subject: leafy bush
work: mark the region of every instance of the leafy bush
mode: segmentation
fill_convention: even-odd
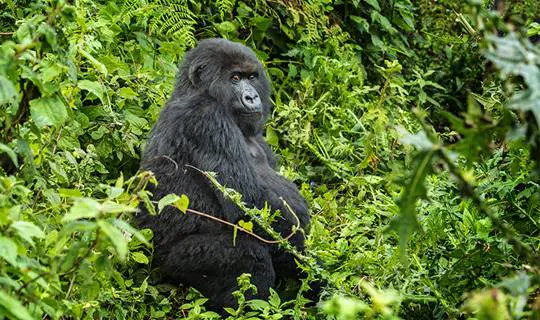
[[[479,0],[466,5],[451,1],[366,0],[350,1],[178,1],[174,0],[84,1],[7,1],[0,5],[0,106],[0,319],[71,318],[139,319],[156,318],[216,319],[220,316],[204,308],[205,298],[192,289],[158,284],[153,281],[151,231],[133,229],[129,219],[140,203],[151,205],[145,186],[154,180],[150,172],[138,172],[139,158],[146,136],[173,87],[176,68],[183,55],[200,38],[219,36],[243,42],[255,49],[273,81],[275,108],[265,136],[281,157],[280,172],[297,183],[311,206],[313,218],[306,256],[317,256],[321,266],[311,260],[299,261],[310,279],[325,279],[328,284],[317,307],[305,307],[305,299],[273,292],[268,301],[245,301],[242,293],[252,289],[248,275],[240,277],[239,308],[229,312],[234,319],[264,319],[451,318],[471,315],[479,319],[536,318],[540,313],[537,295],[539,290],[540,158],[540,49],[525,38],[537,34],[538,6],[531,0],[497,10]]]

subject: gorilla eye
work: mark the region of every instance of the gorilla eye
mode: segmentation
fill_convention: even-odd
[[[235,82],[240,81],[241,78],[240,77],[238,74],[235,74],[231,76],[231,80]]]
[[[252,74],[250,75],[249,75],[248,79],[250,80],[254,80],[257,76],[257,74]]]

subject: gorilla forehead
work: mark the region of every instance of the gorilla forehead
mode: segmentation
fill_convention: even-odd
[[[221,67],[225,67],[229,69],[238,68],[242,70],[255,71],[259,68],[260,63],[255,54],[251,49],[239,43],[237,43],[224,39],[213,38],[201,40],[194,49],[190,50],[186,59],[191,60],[196,57],[198,59],[206,61],[211,61],[213,65],[217,64]]]

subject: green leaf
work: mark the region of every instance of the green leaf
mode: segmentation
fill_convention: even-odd
[[[416,160],[416,164],[413,173],[406,186],[403,188],[401,197],[398,201],[400,212],[399,216],[392,220],[388,229],[397,231],[399,236],[399,245],[402,259],[405,259],[406,255],[406,245],[411,234],[415,231],[422,230],[417,218],[416,211],[416,201],[422,198],[426,198],[425,177],[433,171],[432,162],[436,152],[435,150],[421,151]]]
[[[98,71],[104,75],[107,76],[108,74],[107,67],[106,69],[105,65],[92,56],[92,55],[83,49],[79,47],[78,52],[83,56],[91,63],[91,65],[95,67],[97,71]]]
[[[138,263],[144,264],[148,264],[149,262],[148,258],[143,254],[145,253],[139,252],[134,252],[130,253],[130,255],[133,260]]]
[[[29,312],[23,305],[20,301],[10,296],[6,293],[4,291],[0,291],[0,302],[1,310],[6,310],[8,318],[14,319],[27,320],[32,320],[34,319]]]
[[[120,89],[118,93],[120,97],[124,98],[125,99],[134,99],[138,97],[138,95],[132,88],[128,87],[124,87]]]
[[[351,15],[350,18],[356,25],[356,28],[361,32],[368,32],[369,30],[369,24],[367,20],[366,19],[359,16]]]
[[[59,195],[63,197],[82,197],[82,193],[77,189],[73,189],[59,188],[58,191]]]
[[[275,147],[278,147],[279,145],[279,139],[277,134],[269,125],[266,130],[266,139],[269,144]]]
[[[131,226],[131,225],[124,221],[119,219],[115,219],[112,223],[114,226],[124,231],[125,232],[130,234],[137,239],[142,243],[148,246],[150,246],[150,244],[145,236],[144,237],[143,231],[138,230]],[[150,229],[145,229],[148,230]]]
[[[30,101],[30,108],[31,116],[34,122],[38,128],[42,128],[48,126],[59,126],[63,124],[67,118],[68,114],[65,106],[62,100],[55,96],[53,97],[41,98]]]
[[[163,209],[165,207],[172,204],[176,201],[179,200],[179,196],[175,194],[168,194],[159,200],[158,205],[158,210],[160,213]]]
[[[239,220],[241,221],[238,221],[238,225],[244,229],[251,232],[253,231],[253,223],[251,221],[247,221],[247,222],[243,220]]]
[[[365,2],[366,2],[370,5],[375,9],[379,11],[381,10],[380,6],[377,0],[365,0]]]
[[[14,85],[13,84],[9,79],[2,75],[0,75],[0,105],[7,104],[14,104],[17,102],[18,98],[18,93]]]
[[[405,128],[401,127],[397,127],[396,129],[402,137],[400,138],[400,142],[406,145],[411,145],[415,146],[418,150],[423,151],[431,150],[435,148],[435,145],[431,141],[423,130],[418,132],[419,133],[413,134],[409,133]]]
[[[0,143],[0,153],[4,152],[5,153],[6,153],[16,167],[18,167],[18,162],[16,153],[8,146],[2,143]]]
[[[124,261],[128,252],[128,242],[120,230],[103,220],[99,220],[97,223],[99,227],[110,240],[116,251],[120,260]]]
[[[373,22],[379,22],[379,23],[383,29],[392,33],[396,31],[396,29],[395,29],[387,18],[376,11],[372,11],[371,14],[371,18]]]
[[[0,257],[2,258],[11,264],[11,265],[16,266],[17,264],[16,260],[17,256],[17,246],[15,242],[14,242],[10,239],[6,237],[0,236]]]
[[[45,235],[43,231],[33,223],[26,221],[17,221],[12,224],[11,223],[11,228],[13,228],[17,231],[19,236],[23,239],[30,243],[31,245],[35,245],[32,238],[39,238],[41,239],[45,237]]]
[[[85,80],[81,80],[77,83],[77,87],[78,87],[83,90],[90,92],[100,99],[102,103],[104,103],[103,94],[103,89],[100,83],[93,81]]]
[[[93,218],[97,217],[100,212],[101,207],[100,203],[93,199],[89,198],[76,199],[77,200],[70,209],[69,213],[62,218],[62,222],[67,222],[80,219],[87,218]]]
[[[186,213],[187,210],[189,205],[189,200],[187,196],[183,194],[183,195],[179,197],[178,195],[174,194],[169,194],[159,200],[158,205],[158,209],[160,213],[166,205],[172,205],[181,211],[181,212]]]
[[[178,200],[174,202],[174,206],[178,209],[183,213],[187,213],[186,212],[189,206],[189,198],[184,194],[182,194]]]
[[[229,21],[225,21],[218,24],[215,24],[216,29],[218,30],[221,35],[227,35],[227,34],[236,32],[236,25]]]

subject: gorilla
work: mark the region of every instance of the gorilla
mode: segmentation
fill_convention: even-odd
[[[222,39],[205,39],[188,52],[180,66],[175,87],[152,130],[143,154],[141,168],[153,172],[158,182],[151,190],[155,201],[170,193],[187,195],[190,200],[190,208],[203,212],[235,224],[250,217],[221,193],[199,170],[215,172],[219,183],[242,194],[243,201],[250,207],[263,208],[266,204],[272,211],[279,210],[281,215],[272,222],[272,228],[284,237],[291,234],[292,227],[299,222],[302,229],[308,226],[310,217],[307,204],[294,184],[276,173],[276,158],[261,134],[272,107],[270,99],[271,88],[268,78],[260,62],[252,50],[243,45]],[[251,273],[251,282],[258,288],[257,292],[248,294],[248,298],[266,299],[270,290],[280,278],[299,278],[301,274],[291,253],[285,251],[275,244],[265,243],[246,233],[239,232],[233,241],[234,231],[231,226],[191,213],[183,214],[173,207],[167,207],[158,215],[150,215],[142,205],[136,219],[140,227],[152,229],[154,234],[154,264],[165,282],[192,286],[208,298],[210,306],[221,307],[236,306],[236,299],[230,294],[238,288],[236,279],[243,273]],[[288,241],[300,251],[304,251],[304,233],[298,231]],[[272,239],[259,228],[255,227],[253,232],[266,238]]]

